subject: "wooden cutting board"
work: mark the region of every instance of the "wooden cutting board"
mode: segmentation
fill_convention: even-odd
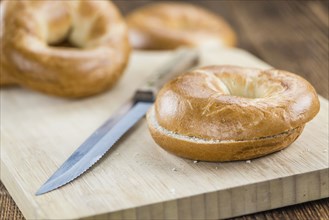
[[[329,197],[328,144],[328,101],[321,97],[321,110],[314,120],[308,123],[300,138],[287,149],[268,156],[250,161],[220,163],[194,162],[171,155],[156,145],[149,134],[145,120],[141,120],[97,165],[75,181],[57,190],[41,196],[33,195],[48,178],[91,133],[110,116],[112,112],[129,98],[140,83],[169,58],[171,52],[134,52],[125,75],[113,90],[95,97],[79,100],[67,100],[39,94],[28,90],[17,88],[1,89],[1,179],[27,219],[61,219],[102,217],[107,218],[122,219],[185,219],[226,218],[275,208],[322,198]],[[268,68],[268,65],[246,52],[238,49],[226,49],[219,51],[213,50],[202,53],[202,65],[211,64],[232,64],[251,67]]]

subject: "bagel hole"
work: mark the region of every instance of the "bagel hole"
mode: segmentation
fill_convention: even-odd
[[[245,98],[253,99],[257,98],[261,98],[262,97],[258,97],[253,94],[245,93],[241,93],[237,92],[237,93],[234,92],[230,94],[233,96],[235,96]]]
[[[240,83],[234,83],[233,81],[233,85],[228,86],[229,92],[230,90],[230,95],[238,97],[246,98],[251,99],[263,98],[266,94],[267,88],[262,85],[260,85],[256,82],[242,84]]]
[[[66,38],[65,38],[62,40],[55,43],[53,43],[47,44],[52,47],[65,48],[76,48],[74,49],[81,48],[71,42],[68,38],[67,36]]]
[[[254,99],[269,97],[279,93],[283,91],[286,87],[279,82],[267,79],[261,78],[255,78],[247,82],[229,87],[231,95],[245,98]]]
[[[219,76],[220,82],[223,84],[218,86],[221,87],[225,86],[227,88],[225,89],[229,95],[239,97],[252,99],[261,98],[261,95],[260,95],[258,90],[255,85],[255,83],[248,83],[244,80],[233,78],[234,79],[228,78],[220,78]]]
[[[224,83],[230,95],[238,97],[246,98],[251,99],[255,99],[267,97],[279,92],[285,89],[285,86],[278,81],[276,81],[264,75],[255,77],[246,77],[242,75],[236,74],[220,74],[222,75],[217,77],[220,78],[221,82]]]
[[[65,36],[65,37],[53,43],[48,43],[48,46],[52,47],[65,48],[71,48],[75,49],[80,48],[78,49],[82,48],[72,42],[70,39],[70,36],[72,32],[72,29],[70,29],[66,35]]]

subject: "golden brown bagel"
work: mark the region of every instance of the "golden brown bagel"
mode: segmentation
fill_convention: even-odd
[[[1,59],[1,85],[16,84],[50,94],[67,97],[82,97],[92,95],[103,91],[111,87],[120,77],[127,64],[130,51],[127,28],[121,15],[117,8],[110,1],[62,1],[50,0],[38,1],[28,0],[16,1],[6,0],[1,2],[1,31],[0,35]],[[71,48],[49,46],[67,40],[77,48]]]
[[[166,84],[160,91],[154,105],[147,114],[148,125],[155,142],[165,149],[179,156],[195,160],[218,161],[246,160],[258,157],[283,149],[292,143],[301,133],[306,122],[310,121],[319,111],[319,101],[315,90],[306,80],[292,73],[275,69],[267,70],[252,69],[230,66],[210,66],[191,71],[182,75]]]
[[[231,27],[220,17],[202,8],[190,4],[169,2],[171,3],[157,3],[146,6],[136,10],[129,14],[126,19],[129,29],[130,41],[133,47],[139,49],[173,49],[182,46],[188,46],[192,47],[199,46],[234,46],[236,43],[236,36]]]

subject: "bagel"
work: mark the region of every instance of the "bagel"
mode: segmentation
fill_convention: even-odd
[[[130,42],[135,49],[152,49],[159,50],[174,49],[181,46],[195,47],[232,46],[236,46],[236,36],[233,30],[222,18],[200,7],[185,3],[163,2],[165,3],[157,3],[145,6],[134,11],[127,15],[126,19],[129,29]]]
[[[147,112],[147,119],[150,132],[156,143],[166,150],[179,156],[190,159],[208,161],[228,161],[252,159],[278,151],[290,145],[301,133],[305,124],[313,118],[319,111],[319,102],[316,91],[306,80],[292,73],[276,69],[264,70],[254,69],[231,66],[209,66],[188,72],[169,82],[161,89],[152,108]]]
[[[0,19],[1,25],[0,43],[1,51],[1,85],[17,84],[38,91],[54,95],[66,97],[82,97],[96,94],[112,87],[122,74],[128,62],[130,51],[130,46],[128,38],[128,30],[120,13],[113,3],[106,1],[93,1],[89,0],[73,1],[61,1],[47,0],[41,1],[25,0],[19,1],[3,0],[1,4],[1,15]],[[54,46],[68,40],[75,48]]]

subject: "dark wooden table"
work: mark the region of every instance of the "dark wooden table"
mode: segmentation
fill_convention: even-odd
[[[283,1],[279,0],[273,1],[252,1],[248,0],[242,1],[231,1],[207,0],[205,1],[190,1],[222,15],[234,28],[238,34],[239,42],[238,46],[252,53],[273,66],[277,68],[287,70],[299,74],[311,82],[314,86],[319,94],[328,99],[329,72],[328,61],[328,34],[329,22],[328,13],[329,1]],[[307,219],[329,219],[329,199],[315,201],[306,203],[245,216],[236,218],[237,219]],[[1,182],[0,181],[0,219],[25,219]],[[151,1],[129,0],[118,0],[114,1],[124,13],[126,13],[135,8]]]

